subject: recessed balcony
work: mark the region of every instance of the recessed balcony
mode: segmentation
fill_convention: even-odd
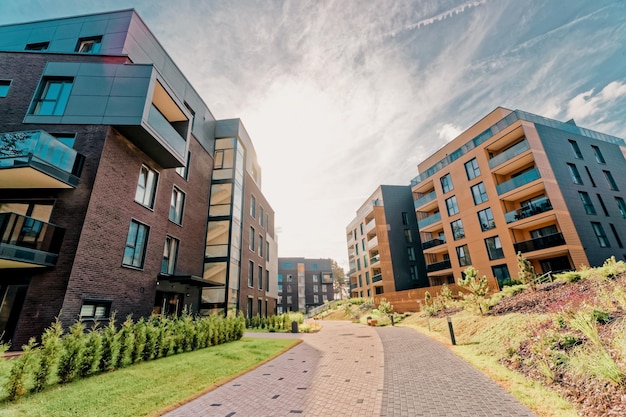
[[[533,168],[509,180],[497,185],[496,188],[498,195],[501,195],[520,187],[528,184],[542,177],[541,176],[537,168]]]
[[[441,221],[441,216],[440,211],[436,213],[418,220],[418,227],[421,231],[422,230],[429,226]]]
[[[358,287],[357,283],[350,283],[350,290],[354,290],[358,288]]]
[[[14,213],[0,213],[0,269],[15,268],[27,268],[52,266],[56,264],[65,229],[33,218]]]
[[[372,266],[377,263],[380,262],[380,254],[375,254],[377,255],[373,255],[370,259],[370,266]]]
[[[78,153],[72,148],[64,144],[53,136],[42,130],[28,131],[11,132],[0,134],[0,188],[24,189],[35,188],[43,189],[58,188],[74,188],[78,185],[80,173],[84,162],[84,156]]]
[[[510,160],[528,150],[530,146],[527,140],[524,140],[512,146],[506,150],[490,159],[489,164],[490,168],[493,169],[498,166]]]
[[[539,250],[558,246],[563,245],[566,243],[562,233],[556,233],[550,235],[516,243],[514,245],[515,253],[520,252],[524,253]]]
[[[419,209],[426,205],[427,204],[437,200],[437,196],[435,191],[432,191],[418,198],[414,201],[414,207],[415,209]],[[427,211],[424,209],[420,210],[423,211]]]
[[[422,249],[424,250],[432,248],[438,246],[443,245],[447,242],[443,239],[436,238],[426,241],[422,242]]]
[[[377,274],[372,277],[372,282],[375,283],[381,281],[382,281],[382,274]]]
[[[506,213],[505,217],[507,224],[523,219],[537,215],[553,209],[553,208],[548,198],[543,198],[532,202],[532,203],[527,206]]]
[[[452,268],[451,267],[451,261],[449,260],[445,260],[438,262],[429,264],[426,266],[427,270],[427,272],[433,272],[448,269]]]
[[[378,245],[378,240],[377,236],[374,236],[372,239],[368,240],[367,247],[369,250],[376,248]]]

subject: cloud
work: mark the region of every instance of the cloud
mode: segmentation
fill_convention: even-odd
[[[626,82],[618,81],[613,81],[605,86],[601,91],[595,93],[595,89],[588,90],[577,95],[568,102],[567,107],[567,117],[582,120],[587,120],[593,117],[597,123],[606,118],[606,111],[608,107],[613,106],[626,99]]]
[[[446,123],[437,130],[437,134],[439,138],[444,140],[444,141],[448,142],[455,138],[464,131],[456,125],[450,123]]]

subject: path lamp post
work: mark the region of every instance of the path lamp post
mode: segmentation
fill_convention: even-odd
[[[447,316],[447,320],[450,336],[452,345],[456,345],[456,342],[453,327],[452,323],[451,318],[450,316]]]

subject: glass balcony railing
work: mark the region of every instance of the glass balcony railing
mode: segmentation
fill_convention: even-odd
[[[548,248],[558,246],[565,244],[565,240],[562,233],[556,233],[550,235],[516,243],[514,245],[515,253],[520,252],[524,253]]]
[[[375,228],[376,225],[375,220],[370,220],[365,226],[365,233],[367,233]]]
[[[372,256],[370,259],[370,265],[374,264],[380,261],[380,255],[379,254]]]
[[[501,195],[531,182],[541,178],[538,168],[534,168],[507,181],[497,185],[496,188],[498,195]]]
[[[374,237],[368,241],[367,245],[368,249],[375,248],[377,245],[378,247],[378,239],[376,235],[375,237]]]
[[[372,277],[372,282],[375,283],[381,281],[382,281],[382,274],[377,274]]]
[[[350,290],[353,290],[358,288],[357,284],[355,283],[350,283]]]
[[[489,160],[489,165],[491,169],[507,161],[524,152],[530,148],[529,144],[527,140],[523,140],[523,141],[516,144],[505,151],[497,155]]]
[[[186,150],[186,141],[170,123],[158,110],[154,105],[151,105],[148,117],[148,122],[171,147],[180,155],[184,155]]]
[[[423,250],[442,245],[446,243],[447,242],[443,239],[436,238],[434,239],[422,242],[422,248]]]
[[[0,134],[0,169],[13,168],[31,167],[76,188],[78,184],[80,172],[85,158],[72,148],[66,145],[53,136],[42,130],[36,131],[24,131],[4,133]]]
[[[435,190],[419,198],[414,201],[414,208],[418,208],[436,199],[437,198]]]
[[[508,212],[505,215],[506,223],[510,223],[526,218],[548,211],[552,210],[553,208],[548,198],[541,198],[522,208]]]
[[[23,263],[34,264],[44,266],[55,266],[65,230],[57,226],[29,217],[14,213],[0,213],[0,258]]]
[[[427,272],[432,272],[451,268],[451,261],[449,260],[445,260],[443,261],[442,261],[430,264],[427,265]]]
[[[418,220],[418,228],[423,228],[441,220],[441,216],[440,212],[438,212],[434,214],[424,218],[420,220]]]

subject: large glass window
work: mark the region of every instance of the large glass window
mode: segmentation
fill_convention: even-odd
[[[510,275],[508,268],[506,264],[501,264],[503,265],[498,265],[492,266],[492,273],[499,283],[501,283],[511,278]]]
[[[211,188],[210,205],[210,216],[214,217],[221,216],[227,216],[231,214],[231,207],[232,191],[233,183],[223,183],[221,184],[212,184]]]
[[[258,253],[259,257],[263,257],[264,242],[263,235],[259,234],[258,239],[259,239],[258,244]]]
[[[254,265],[253,261],[249,261],[248,278],[248,287],[253,287],[254,285]],[[289,287],[288,290],[289,291],[290,291]]]
[[[111,300],[83,300],[83,303],[81,307],[80,316],[80,320],[99,320],[106,319],[110,317],[111,305]]]
[[[455,240],[465,238],[465,234],[463,224],[462,226],[462,222],[460,219],[450,223],[451,228],[454,239]]]
[[[498,236],[485,239],[485,243],[487,248],[488,254],[490,260],[499,259],[504,257],[504,255],[500,240]]]
[[[127,266],[141,268],[143,267],[148,236],[149,231],[149,227],[134,220],[131,220],[128,232],[122,265]]]
[[[619,190],[615,181],[610,171],[605,171],[607,170],[603,171],[603,172],[610,189],[614,191],[619,191]]]
[[[484,231],[489,230],[495,228],[495,223],[492,212],[491,208],[487,208],[478,212],[479,223],[481,227],[481,230]]]
[[[253,196],[251,196],[250,199],[250,216],[254,218],[256,217],[256,198]]]
[[[10,88],[11,82],[11,80],[1,79],[0,80],[0,97],[6,97],[8,94]]]
[[[444,193],[446,193],[452,190],[453,190],[453,186],[450,174],[447,174],[440,178],[440,180],[443,192]]]
[[[457,255],[460,266],[466,266],[471,265],[471,261],[467,245],[463,245],[456,248]]]
[[[175,168],[176,172],[183,178],[186,180],[188,179],[189,168],[191,156],[191,152],[188,152],[185,166]]]
[[[578,170],[575,164],[568,163],[567,165],[572,179],[575,184],[577,184],[582,185],[583,183],[582,179]]]
[[[592,215],[596,215],[596,211],[592,201],[588,193],[586,192],[580,192],[579,190],[579,195],[585,209],[586,214]]]
[[[476,158],[473,158],[473,159],[465,163],[465,168],[468,180],[471,180],[479,176],[480,176],[480,170]]]
[[[142,165],[137,185],[135,197],[135,201],[149,208],[153,208],[158,179],[158,173],[144,165]]]
[[[572,150],[574,154],[575,158],[579,159],[583,159],[583,157],[580,149],[576,141],[574,140],[568,140],[569,143]]]
[[[471,187],[471,191],[473,196],[473,198],[475,205],[481,204],[482,203],[488,201],[488,197],[485,188],[483,181]]]
[[[445,200],[448,216],[451,216],[456,214],[460,211],[459,210],[456,198],[457,197],[453,196]]]
[[[600,245],[602,247],[608,248],[610,245],[606,234],[601,224],[597,222],[592,222],[592,227]]]
[[[260,265],[258,267],[257,277],[258,285],[258,289],[263,289],[263,267],[264,266]]]
[[[594,152],[595,157],[597,162],[601,164],[605,164],[605,160],[601,151],[598,146],[592,145],[591,146]]]
[[[410,229],[404,229],[405,242],[408,243],[412,243],[413,241],[412,234]]]
[[[174,274],[177,255],[179,245],[179,241],[173,237],[167,236],[165,243],[161,268],[161,273],[166,274]]]
[[[626,219],[626,203],[622,197],[615,197],[616,202],[618,206],[621,216]]]
[[[250,227],[249,236],[249,249],[254,252],[255,250],[255,239],[256,233],[254,228],[252,227]]]
[[[50,115],[57,116],[63,114],[68,102],[73,83],[73,78],[55,78],[45,77],[42,81],[42,88],[34,104],[32,114],[37,115]]]
[[[172,192],[169,213],[169,220],[170,220],[178,224],[182,224],[183,211],[185,198],[185,194],[181,190],[176,187],[174,187]]]
[[[95,36],[93,37],[79,38],[75,51],[77,52],[95,54],[99,53],[101,45],[102,40],[102,36]]]

